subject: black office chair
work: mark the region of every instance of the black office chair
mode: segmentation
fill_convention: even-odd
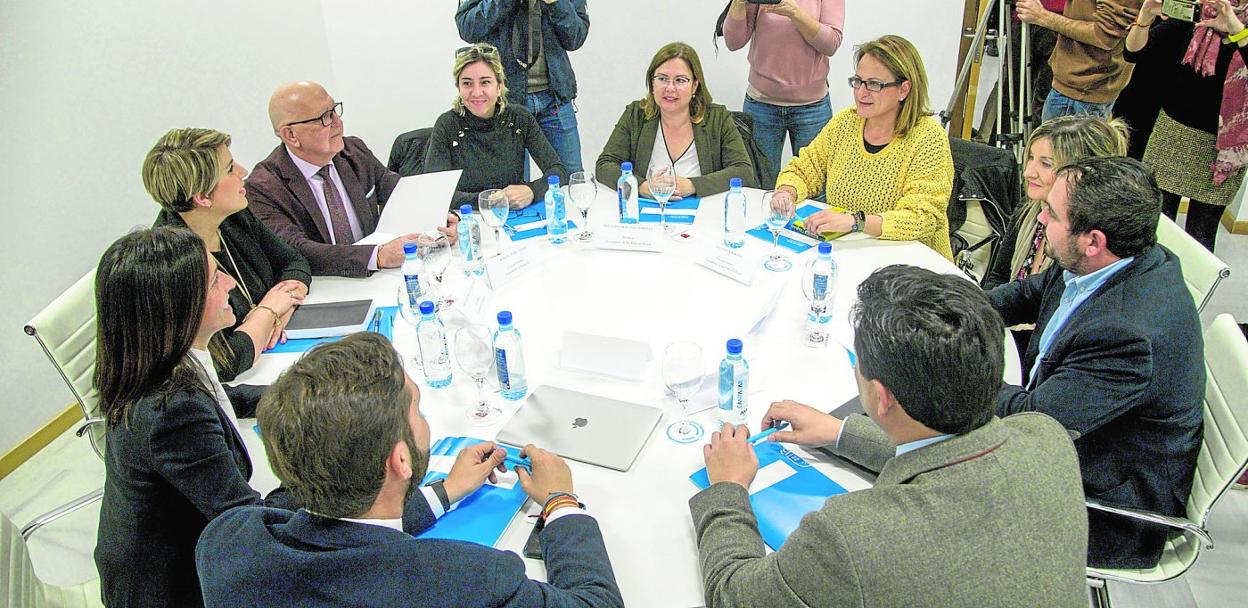
[[[433,128],[422,128],[400,134],[395,140],[392,147],[387,165],[389,169],[405,177],[424,173],[424,162],[429,142]]]
[[[1008,219],[1021,195],[1017,163],[1011,151],[976,142],[950,137],[950,144],[955,170],[954,185],[947,211],[950,229],[950,240],[956,264],[976,281],[982,281],[989,268],[998,243],[1006,236]]]

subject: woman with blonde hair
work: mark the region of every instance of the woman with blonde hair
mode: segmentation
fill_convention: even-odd
[[[1063,165],[1086,157],[1119,156],[1127,155],[1128,129],[1121,119],[1108,120],[1094,115],[1067,115],[1046,121],[1034,130],[1028,140],[1023,174],[1026,188],[1026,199],[1014,212],[1000,246],[994,254],[993,263],[983,282],[984,290],[1045,271],[1053,261],[1044,254],[1045,230],[1037,219],[1044,201],[1056,178],[1056,171]]]
[[[506,80],[498,50],[492,45],[480,43],[458,49],[452,73],[458,90],[452,109],[439,116],[433,128],[426,155],[425,172],[463,169],[453,200],[454,205],[468,204],[476,206],[478,193],[488,189],[501,189],[513,209],[524,207],[545,196],[548,176],[558,175],[562,183],[567,181],[566,169],[534,118],[523,108],[508,104]],[[525,151],[531,155],[544,173],[528,183],[524,178]]]
[[[812,234],[862,232],[881,239],[920,241],[948,259],[953,259],[948,232],[947,204],[952,190],[953,166],[948,137],[930,109],[927,77],[920,53],[907,39],[889,34],[855,48],[856,73],[847,80],[854,91],[855,106],[839,111],[814,140],[779,174],[773,204],[792,213],[796,202],[824,193],[828,203],[843,210],[827,209],[808,216],[804,228]]]

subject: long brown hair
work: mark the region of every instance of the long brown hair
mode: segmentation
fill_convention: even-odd
[[[704,118],[712,102],[712,97],[704,79],[703,70],[697,53],[691,46],[682,42],[673,42],[664,46],[655,54],[646,72],[645,80],[647,93],[642,103],[642,109],[647,120],[654,118],[659,112],[658,105],[654,98],[653,76],[658,67],[667,61],[676,58],[682,59],[688,65],[697,87],[691,98],[689,110],[692,123],[699,124]]]

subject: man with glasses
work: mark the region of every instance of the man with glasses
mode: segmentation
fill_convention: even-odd
[[[1111,506],[1140,509],[1171,516],[1182,516],[1190,493],[1203,425],[1202,407],[1205,384],[1201,327],[1193,301],[1185,285],[1178,257],[1155,242],[1162,195],[1150,171],[1137,160],[1120,157],[1083,159],[1060,168],[1038,219],[1045,227],[1045,252],[1055,263],[1045,272],[995,288],[986,294],[1007,325],[1034,323],[1036,327],[1022,359],[1023,386],[1003,385],[997,400],[998,416],[1027,411],[1042,412],[1060,421],[1075,438],[1087,499]],[[1140,524],[1102,510],[1089,509],[1088,565],[1095,567],[1148,568],[1158,563],[1167,528]]]
[[[577,94],[577,83],[568,55],[584,44],[590,27],[585,0],[461,0],[455,18],[460,37],[468,43],[488,42],[498,49],[504,66],[509,103],[526,108],[537,120],[546,138],[558,154],[569,174],[582,170],[579,132],[573,102]]]
[[[255,168],[246,182],[249,203],[256,216],[309,260],[314,275],[363,277],[380,268],[398,268],[403,262],[403,244],[428,236],[407,234],[381,245],[356,245],[352,244],[375,231],[381,210],[401,177],[385,167],[359,138],[343,136],[343,104],[333,99],[318,83],[301,81],[280,86],[270,98],[269,113],[272,126],[281,143]],[[448,225],[437,229],[451,237],[456,217],[448,214]]]

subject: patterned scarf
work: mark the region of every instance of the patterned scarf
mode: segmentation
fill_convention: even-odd
[[[1240,53],[1236,51],[1233,55],[1224,82],[1216,144],[1217,156],[1211,167],[1213,175],[1213,184],[1217,186],[1248,164],[1248,70]],[[1214,76],[1217,59],[1222,42],[1222,33],[1208,27],[1196,27],[1181,64],[1192,66],[1195,71],[1203,76]],[[1235,12],[1241,21],[1248,21],[1248,3],[1243,3]],[[1208,19],[1215,17],[1217,8],[1205,6],[1201,17]]]

